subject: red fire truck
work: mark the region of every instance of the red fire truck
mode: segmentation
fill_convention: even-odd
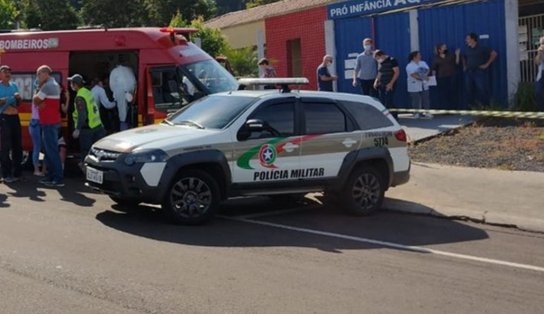
[[[13,32],[0,34],[0,64],[10,65],[12,72],[12,78],[18,86],[23,102],[20,107],[20,116],[23,129],[23,146],[25,151],[30,151],[32,147],[27,129],[31,116],[31,99],[34,92],[33,87],[36,76],[36,69],[43,64],[49,65],[53,71],[53,75],[64,88],[68,88],[67,78],[76,73],[82,74],[88,83],[95,78],[107,77],[112,69],[120,64],[130,67],[135,75],[137,82],[137,89],[135,93],[131,113],[126,119],[132,126],[150,124],[163,120],[170,112],[175,111],[194,99],[213,93],[237,89],[238,85],[234,77],[210,56],[190,41],[190,35],[198,30],[190,28],[141,28],[103,29],[40,32]],[[71,119],[66,118],[63,124],[66,128],[66,134],[71,134]],[[68,118],[73,109],[69,109]]]

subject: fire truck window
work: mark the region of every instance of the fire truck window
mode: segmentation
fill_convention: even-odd
[[[188,101],[184,96],[183,85],[182,81],[177,74],[175,68],[158,68],[151,71],[153,95],[155,103],[155,108],[156,110],[169,113],[178,110],[184,105],[188,103]]]

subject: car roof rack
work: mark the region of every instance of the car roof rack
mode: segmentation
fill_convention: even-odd
[[[281,93],[287,93],[291,91],[288,85],[305,85],[309,84],[309,80],[304,77],[298,77],[290,78],[284,77],[286,78],[242,78],[238,80],[239,86],[239,90],[244,90],[250,86],[281,86]]]

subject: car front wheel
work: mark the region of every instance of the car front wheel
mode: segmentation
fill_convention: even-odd
[[[208,173],[200,170],[187,170],[180,173],[173,181],[170,185],[164,198],[162,205],[163,210],[175,223],[188,224],[199,224],[207,221],[211,219],[215,213],[219,204],[220,198],[218,184]]]
[[[358,215],[367,215],[372,213],[381,208],[384,199],[385,189],[383,175],[376,169],[366,166],[358,168],[351,175],[343,192],[344,194],[342,200],[347,210],[352,213]]]

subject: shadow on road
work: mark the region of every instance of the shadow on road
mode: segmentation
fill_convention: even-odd
[[[244,215],[255,215],[250,220],[355,237],[396,243],[413,246],[419,246],[479,240],[489,237],[484,230],[465,224],[451,220],[383,211],[367,217],[349,216],[339,209],[325,206],[309,200],[304,203],[290,207],[272,202],[267,198],[248,198],[228,201],[221,208],[221,217],[203,226],[182,226],[170,224],[156,207],[140,206],[127,212],[120,212],[118,207],[99,213],[95,218],[105,225],[117,230],[130,234],[151,239],[185,245],[227,247],[308,247],[338,253],[344,249],[369,249],[382,248],[382,246],[355,241],[262,225],[250,222],[235,220]],[[258,213],[287,210],[294,210],[283,214],[257,217]]]
[[[64,181],[65,185],[64,187],[48,187],[38,182],[44,177],[38,177],[25,173],[23,179],[17,182],[7,184],[3,182],[3,185],[7,186],[11,191],[6,192],[5,200],[0,199],[0,207],[5,207],[5,202],[9,197],[24,198],[38,202],[44,202],[49,195],[53,195],[53,192],[57,191],[61,196],[61,201],[69,202],[81,207],[90,207],[94,205],[96,200],[88,197],[84,194],[93,194],[97,193],[84,185],[84,181],[80,175],[73,175],[67,176]]]

